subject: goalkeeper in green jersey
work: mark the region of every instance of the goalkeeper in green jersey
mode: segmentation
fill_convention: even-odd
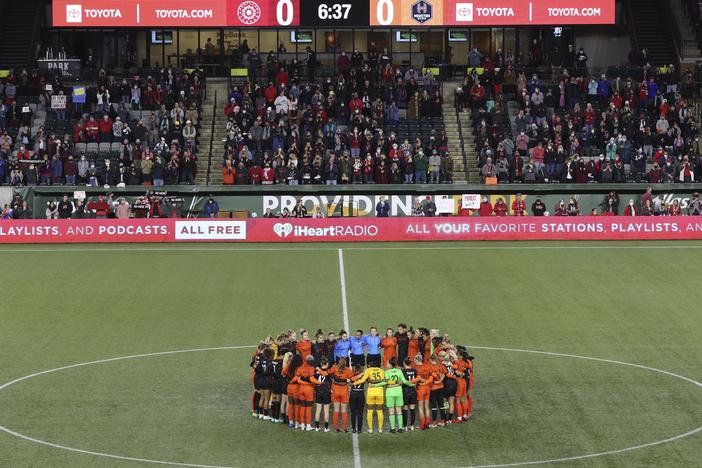
[[[387,382],[385,398],[387,407],[391,433],[395,433],[397,426],[397,432],[403,432],[403,423],[402,408],[404,404],[403,397],[403,389],[402,385],[410,386],[414,386],[415,383],[406,379],[402,370],[397,367],[397,358],[393,357],[389,361],[390,368],[385,371],[385,378]]]

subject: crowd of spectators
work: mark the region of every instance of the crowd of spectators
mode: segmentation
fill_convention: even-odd
[[[482,181],[489,183],[597,183],[648,182],[652,183],[693,182],[702,180],[702,144],[699,139],[699,130],[690,101],[699,90],[691,70],[680,74],[673,66],[653,67],[649,64],[634,68],[626,75],[616,72],[593,75],[586,66],[578,65],[580,56],[587,62],[586,54],[581,49],[575,57],[575,67],[554,69],[554,75],[542,78],[536,73],[530,74],[502,56],[481,57],[480,75],[476,68],[466,77],[456,96],[458,109],[470,111]],[[647,52],[643,51],[637,58],[645,57]]]
[[[307,81],[300,74],[301,68],[294,63],[287,66],[277,60],[275,53],[270,52],[266,60],[268,73],[267,80],[260,77],[232,87],[224,109],[227,119],[222,165],[222,177],[224,185],[241,184],[362,184],[451,183],[453,179],[453,162],[449,154],[442,112],[443,99],[439,85],[430,71],[422,75],[414,68],[403,69],[393,66],[392,57],[386,50],[376,56],[365,56],[357,50],[350,55],[342,52],[338,59],[339,76],[320,83]]]
[[[0,215],[0,219],[36,219],[40,218],[51,219],[86,219],[95,218],[99,219],[114,218],[120,219],[137,218],[160,218],[164,217],[175,218],[183,217],[183,199],[176,197],[159,196],[149,191],[138,197],[130,204],[125,197],[118,197],[111,193],[81,198],[65,194],[58,200],[47,201],[45,210],[40,213],[34,212],[29,202],[16,193],[11,203],[5,204]],[[205,205],[204,213],[207,218],[208,210],[212,211],[213,207],[210,202]]]
[[[616,191],[612,191],[607,194],[597,208],[593,208],[588,212],[583,213],[577,196],[558,200],[553,207],[547,206],[538,194],[529,208],[522,195],[518,192],[510,207],[501,196],[493,204],[487,196],[483,196],[478,212],[478,216],[579,216],[583,215],[598,216],[702,216],[702,200],[696,191],[683,208],[680,198],[674,198],[668,202],[663,194],[654,197],[653,189],[648,187],[638,202],[632,197],[621,208],[619,196]]]
[[[68,86],[62,80],[61,75],[45,76],[36,71],[11,74],[6,78],[0,78],[0,183],[14,186],[63,185],[119,186],[144,184],[157,186],[166,184],[193,183],[197,168],[200,115],[205,90],[200,71],[188,73],[172,69],[161,69],[124,78],[101,71],[94,85]],[[65,96],[65,99],[51,99],[55,96]]]

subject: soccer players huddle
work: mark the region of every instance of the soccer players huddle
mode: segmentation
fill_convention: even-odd
[[[448,335],[440,335],[438,330],[408,328],[405,324],[399,324],[396,331],[388,327],[384,337],[379,336],[376,327],[371,327],[368,334],[358,329],[351,337],[345,330],[325,335],[319,329],[313,338],[303,328],[299,334],[290,329],[274,338],[270,336],[259,344],[250,364],[253,369],[254,394],[252,400],[252,414],[262,420],[286,424],[292,429],[330,432],[330,424],[336,432],[349,432],[349,413],[351,433],[361,433],[363,429],[363,412],[366,411],[368,432],[372,434],[377,422],[377,432],[383,433],[385,407],[387,411],[391,433],[440,427],[469,420],[472,416],[473,358],[465,347],[452,344]],[[374,412],[378,420],[374,424]]]

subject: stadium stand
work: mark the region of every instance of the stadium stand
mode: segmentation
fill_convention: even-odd
[[[199,117],[206,83],[200,71],[188,72],[165,68],[119,76],[101,71],[94,83],[67,86],[58,75],[51,77],[41,75],[37,71],[13,73],[0,81],[0,182],[14,186],[49,185],[153,185],[193,183],[197,170]]]
[[[457,90],[456,99],[458,112],[470,112],[481,179],[485,183],[556,183],[691,182],[702,180],[702,146],[699,140],[699,123],[692,104],[698,96],[697,79],[690,70],[681,75],[671,66],[617,69],[612,68],[598,75],[597,70],[556,68],[542,79],[535,71],[519,67],[513,63],[506,63],[498,71],[487,58],[481,76],[474,69]]]
[[[447,139],[443,115],[443,99],[439,85],[430,71],[422,76],[412,68],[404,70],[386,65],[375,72],[366,65],[358,68],[350,68],[333,81],[329,78],[321,84],[308,83],[297,85],[299,72],[295,70],[291,73],[281,67],[274,80],[263,85],[233,86],[228,95],[224,113],[227,118],[222,167],[222,184],[312,184],[363,183],[394,184],[419,182],[452,183],[453,161],[448,153]]]

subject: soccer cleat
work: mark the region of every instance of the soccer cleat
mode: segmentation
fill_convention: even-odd
[[[382,429],[378,429],[378,433],[382,433],[384,431]]]
[[[343,429],[345,430],[342,432],[347,433],[349,432],[348,429]]]
[[[352,429],[352,433],[355,434],[356,434],[356,429],[354,429],[356,428]]]
[[[296,427],[291,421],[288,425],[288,428],[291,429],[295,429]]]
[[[335,429],[336,434],[337,433],[338,433],[342,432],[338,429]]]
[[[398,433],[402,433],[404,432],[403,428],[398,428]]]
[[[390,429],[389,433],[393,433],[394,434],[396,432],[395,429]]]
[[[307,432],[308,431],[312,431],[313,429],[313,428],[309,423],[306,427]]]
[[[414,431],[416,429],[415,426],[411,426],[409,427],[411,431]]]
[[[319,432],[320,430],[319,426],[318,428],[317,426],[315,429],[316,432]]]
[[[458,423],[462,422],[461,418],[459,417],[460,418],[456,418],[451,421],[453,423]]]
[[[325,433],[329,433],[331,431],[327,428],[325,428],[324,431]]]
[[[373,430],[372,429],[368,429],[368,433],[371,434],[373,433]]]

